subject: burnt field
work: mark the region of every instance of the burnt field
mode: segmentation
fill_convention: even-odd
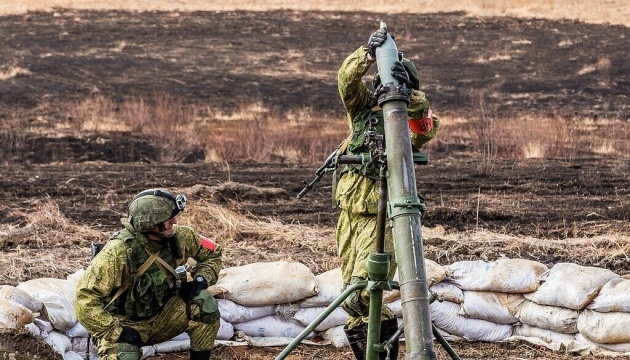
[[[219,164],[204,161],[203,149],[179,163],[159,163],[154,142],[144,134],[113,130],[87,131],[70,111],[76,104],[99,95],[117,104],[132,98],[150,98],[162,92],[184,105],[192,105],[226,114],[241,112],[254,102],[279,115],[307,108],[314,118],[338,118],[343,125],[344,112],[337,93],[336,72],[345,56],[364,43],[378,25],[378,14],[356,13],[275,11],[271,12],[163,12],[81,11],[60,9],[55,12],[0,17],[0,161],[4,166],[0,182],[0,255],[9,259],[22,253],[28,261],[37,262],[42,251],[57,256],[57,270],[44,266],[16,270],[17,277],[3,276],[1,282],[11,284],[37,277],[68,274],[62,263],[85,266],[91,241],[104,241],[109,233],[116,230],[127,201],[138,191],[154,186],[188,190],[199,184],[214,188],[226,183],[246,184],[264,191],[234,187],[190,195],[190,205],[213,203],[252,219],[333,229],[338,211],[330,207],[331,177],[324,178],[303,200],[294,199],[306,180],[311,180],[318,165],[288,160],[261,163],[242,159]],[[628,273],[626,244],[616,240],[630,231],[630,158],[577,148],[571,158],[495,159],[491,170],[481,171],[482,156],[469,145],[456,142],[458,127],[447,123],[450,118],[476,119],[480,110],[476,97],[482,92],[485,106],[501,119],[526,115],[592,121],[592,131],[613,139],[628,128],[630,81],[630,32],[627,27],[532,19],[469,17],[462,13],[396,14],[386,19],[399,47],[421,70],[421,86],[445,124],[444,140],[429,148],[431,162],[417,169],[418,188],[430,205],[424,224],[427,257],[442,264],[475,259],[494,260],[503,256],[533,259],[551,265],[563,261],[608,268],[622,275]],[[277,245],[246,238],[225,240],[227,257],[224,266],[271,259],[252,249],[264,249],[276,256],[308,261],[315,273],[335,266],[334,238],[315,254],[310,244]],[[457,343],[454,348],[464,359],[570,359],[574,355],[552,352],[524,343],[493,344]],[[58,215],[80,228],[96,230],[97,235],[74,232],[51,239],[40,233],[15,230],[34,226],[30,217],[44,201],[58,205]],[[215,359],[272,359],[281,349],[233,349],[223,347],[214,352]],[[350,358],[350,349],[300,347],[291,359]],[[486,241],[466,236],[481,231],[518,240]],[[619,120],[615,129],[604,124],[609,118]],[[188,358],[183,352],[163,359]],[[241,247],[243,239],[250,244],[249,253]],[[192,223],[204,231],[212,226]],[[336,145],[339,139],[320,139]],[[53,230],[57,226],[53,220],[46,226]],[[314,128],[323,126],[310,118]]]

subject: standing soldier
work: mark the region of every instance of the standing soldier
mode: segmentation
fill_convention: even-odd
[[[76,299],[76,309],[78,320],[97,341],[99,359],[110,360],[140,360],[142,353],[140,347],[166,341],[186,331],[190,338],[190,360],[208,360],[220,325],[220,318],[217,303],[206,290],[208,286],[216,283],[222,263],[222,247],[214,241],[200,235],[191,227],[177,225],[177,215],[184,210],[187,198],[183,195],[175,195],[160,189],[148,189],[137,194],[128,206],[128,217],[120,220],[124,228],[115,233],[91,262],[78,284]],[[193,281],[187,282],[181,267],[189,258],[193,258],[197,263],[193,271]]]
[[[341,211],[338,221],[336,235],[343,279],[346,286],[367,279],[367,268],[366,263],[370,254],[376,252],[377,217],[379,192],[380,168],[371,162],[366,164],[348,165],[344,168],[336,190],[335,200]],[[352,133],[345,152],[352,154],[368,153],[367,136],[368,130],[375,131],[380,135],[384,135],[383,111],[378,105],[378,97],[380,88],[380,77],[377,72],[374,77],[375,92],[370,91],[363,77],[375,60],[375,49],[383,44],[387,37],[386,29],[379,29],[369,37],[367,46],[360,47],[346,58],[338,73],[338,89],[347,114],[347,119]],[[419,74],[414,64],[400,54],[399,59],[392,68],[392,76],[408,89],[409,98],[408,113],[411,143],[414,149],[418,150],[436,135],[439,125],[438,119],[434,117],[424,93],[419,90]],[[350,295],[342,305],[349,316],[345,331],[356,359],[365,359],[365,353],[369,304],[369,291],[361,290]],[[387,307],[383,306],[381,329],[381,342],[392,336],[398,327],[396,318]],[[392,258],[388,279],[393,279],[397,265],[395,261],[391,228],[388,223],[385,234],[385,250]],[[392,345],[390,359],[396,359],[398,351],[398,342]],[[422,214],[426,208],[421,196],[423,205]],[[383,359],[386,354],[381,351],[380,355]]]

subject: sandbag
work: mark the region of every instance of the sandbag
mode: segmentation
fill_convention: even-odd
[[[598,294],[586,307],[588,309],[600,312],[630,312],[630,280],[622,278],[613,278],[606,283],[601,289]]]
[[[314,276],[319,290],[317,294],[311,297],[305,299],[299,303],[299,306],[303,308],[327,306],[340,296],[343,290],[343,282],[341,270],[339,267]]]
[[[574,334],[578,332],[577,323],[579,312],[575,310],[559,307],[544,305],[540,305],[527,299],[520,307],[516,315],[520,322],[538,328],[545,329],[561,333],[570,334]]]
[[[541,284],[537,291],[524,295],[527,299],[535,302],[541,305],[546,305],[562,307],[577,310],[581,310],[596,297],[600,289],[610,280],[619,276],[610,270],[594,267],[588,267],[570,263],[558,263],[540,277]]]
[[[224,320],[225,319],[220,319],[220,327],[216,337],[216,340],[227,340],[231,339],[234,335],[234,329],[232,324]]]
[[[481,260],[467,261],[459,261],[445,267],[451,275],[447,281],[454,283],[463,290],[489,291],[493,292],[514,293],[526,293],[535,291],[539,285],[538,279],[544,272],[548,270],[547,266],[541,263],[524,259],[502,259],[492,262],[486,262]]]
[[[72,338],[75,337],[86,337],[89,335],[87,330],[79,323],[77,321],[76,325],[69,329],[64,332],[67,335]]]
[[[39,278],[20,283],[17,288],[23,290],[37,300],[42,302],[45,308],[45,312],[40,315],[49,321],[55,329],[63,331],[70,329],[78,322],[75,313],[74,301],[77,283],[68,280],[51,278]]]
[[[325,331],[320,334],[325,340],[330,341],[331,344],[337,348],[345,347],[350,346],[346,336],[344,329],[344,325],[340,325],[329,329]]]
[[[446,268],[434,261],[429,259],[425,259],[426,280],[428,284],[439,284],[449,276],[449,273]],[[383,293],[383,303],[387,304],[388,303],[394,302],[400,299],[401,295],[399,290],[395,289],[396,290],[385,290]],[[399,282],[399,274],[397,269],[392,281]]]
[[[182,340],[174,341],[170,340],[164,342],[153,345],[156,354],[159,353],[168,353],[175,352],[186,351],[190,349],[190,340]]]
[[[230,323],[236,323],[248,321],[274,314],[274,305],[254,307],[248,307],[237,304],[232,301],[224,299],[219,299],[217,300],[220,312],[221,318]]]
[[[464,291],[464,301],[459,309],[459,314],[469,318],[486,320],[492,322],[502,324],[512,324],[518,322],[518,318],[514,316],[521,304],[526,301],[522,294],[514,294],[480,291]]]
[[[40,311],[43,307],[43,303],[33,297],[23,290],[9,285],[0,287],[0,299],[3,299],[17,303],[22,305],[31,311],[36,313]]]
[[[567,346],[575,342],[575,335],[571,335],[554,331],[553,330],[545,329],[524,324],[519,326],[515,326],[513,330],[514,334],[515,335],[527,337],[535,337],[539,338],[549,344],[555,351],[559,350],[562,345]]]
[[[288,320],[284,320],[272,315],[242,323],[233,324],[235,331],[242,331],[245,335],[253,337],[275,337],[294,338],[302,332],[306,327],[294,321]],[[311,333],[307,338],[311,337],[315,334]]]
[[[464,294],[462,290],[454,284],[446,282],[440,282],[440,283],[430,286],[429,290],[435,293],[444,301],[448,301],[456,303],[464,303]]]
[[[463,338],[469,341],[483,341],[492,342],[501,341],[512,335],[512,325],[498,324],[489,321],[478,319],[470,319],[458,314],[460,306],[459,304],[443,301],[445,302],[435,302],[430,305],[430,316],[435,326],[449,333]]]
[[[399,299],[397,300],[386,304],[386,305],[393,313],[396,317],[402,317],[402,303],[401,299]]]
[[[54,331],[54,328],[50,322],[46,320],[38,318],[33,319],[33,324],[35,324],[40,330],[41,336],[44,337],[48,336],[50,332]]]
[[[54,351],[58,353],[63,355],[67,351],[71,350],[72,345],[69,337],[59,332],[54,331],[50,333],[44,339],[44,341],[53,348]]]
[[[27,324],[32,323],[35,317],[31,311],[21,304],[3,299],[0,299],[0,331],[5,330],[9,330],[22,329]]]
[[[74,337],[70,339],[71,341],[71,347],[72,348],[68,349],[78,353],[84,352],[83,353],[87,352],[88,346],[88,338],[87,336],[85,337]]]
[[[313,330],[320,332],[346,323],[349,315],[341,308],[337,307]],[[323,313],[326,307],[317,307],[315,308],[303,308],[297,311],[293,318],[296,321],[300,324],[306,327],[313,323],[315,319]]]
[[[594,342],[602,344],[611,344],[630,343],[630,313],[613,312],[603,313],[585,309],[579,314],[577,325],[579,332],[588,339]]]
[[[606,344],[598,343],[587,339],[583,334],[579,333],[575,337],[577,342],[587,345],[593,346],[595,347],[612,351],[619,353],[630,353],[630,343]]]
[[[227,299],[244,306],[262,306],[295,302],[312,296],[318,293],[317,283],[315,277],[306,265],[296,262],[277,261],[277,262],[256,263],[223,269],[220,273],[218,282],[208,290],[216,297]]]

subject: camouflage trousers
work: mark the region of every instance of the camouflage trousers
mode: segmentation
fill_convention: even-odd
[[[336,232],[337,248],[340,261],[343,281],[347,285],[368,278],[367,261],[371,253],[376,252],[377,215],[353,214],[343,209],[338,220]],[[351,295],[346,301],[350,308],[355,309],[349,311],[348,306],[342,306],[350,316],[346,326],[350,329],[368,321],[370,291],[362,290],[356,294]],[[391,259],[388,280],[393,280],[397,266],[394,256],[394,247],[391,228],[387,223],[385,234],[385,252],[391,254]],[[394,318],[395,316],[387,306],[383,305],[382,314],[382,320]]]
[[[149,319],[140,321],[133,321],[121,320],[121,325],[131,326],[139,332],[146,345],[156,344],[169,340],[185,331],[187,332],[190,338],[190,349],[194,351],[204,351],[213,349],[215,339],[220,326],[220,319],[210,324],[192,321],[188,319],[186,311],[186,304],[180,297],[176,296],[169,300],[159,314]],[[97,339],[98,343],[98,351],[99,359],[104,360],[118,360],[118,343],[109,341],[102,339]]]

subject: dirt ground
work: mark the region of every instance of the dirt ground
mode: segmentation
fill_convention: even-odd
[[[0,147],[3,172],[0,182],[0,224],[16,227],[26,225],[27,214],[46,198],[58,203],[60,212],[77,224],[90,226],[105,233],[114,231],[131,195],[148,187],[186,188],[198,185],[216,186],[227,181],[286,190],[271,196],[253,196],[236,191],[214,194],[210,200],[250,217],[271,218],[283,223],[333,228],[338,212],[330,207],[330,177],[323,180],[303,200],[294,199],[304,180],[311,180],[317,165],[237,162],[227,167],[199,162],[159,165],[152,163],[153,149],[140,136],[110,132],[77,135],[67,114],[67,106],[97,94],[121,101],[132,96],[149,97],[158,90],[190,104],[200,104],[229,113],[255,101],[277,112],[314,107],[324,116],[343,116],[335,82],[337,68],[347,54],[363,43],[379,22],[377,14],[321,12],[103,12],[60,10],[54,13],[33,13],[0,18],[0,74],[21,68],[19,75],[0,79]],[[418,15],[397,15],[387,20],[400,48],[421,67],[423,87],[436,112],[464,118],[476,110],[470,96],[483,89],[496,112],[506,116],[526,113],[574,118],[629,120],[627,97],[630,91],[630,32],[627,27],[598,25],[566,21],[466,17],[462,12]],[[423,225],[444,235],[425,238],[427,257],[444,264],[463,259],[493,260],[504,256],[534,259],[550,265],[565,261],[608,268],[624,275],[628,272],[626,253],[613,251],[599,256],[582,257],[570,246],[513,246],[489,242],[483,246],[453,243],[445,235],[479,230],[552,242],[576,238],[612,238],[630,231],[630,160],[582,152],[571,162],[559,159],[499,160],[491,173],[479,173],[479,159],[452,143],[432,150],[430,164],[417,169],[418,188],[430,204]],[[464,359],[570,359],[575,355],[553,352],[524,343],[455,343],[455,349]],[[277,348],[251,349],[221,347],[214,352],[213,359],[272,359],[282,350]],[[348,349],[300,347],[292,359],[350,359]],[[42,245],[0,235],[0,248],[5,254],[26,248],[45,249]],[[87,248],[92,239],[75,235],[57,245],[62,251]],[[318,270],[334,262],[333,247],[319,257],[309,254]],[[159,357],[170,360],[189,358],[183,353]],[[295,252],[307,254],[309,250],[295,246]],[[43,272],[32,272],[30,278],[42,277]],[[192,196],[191,203],[203,199]],[[232,259],[225,266],[237,265]]]

